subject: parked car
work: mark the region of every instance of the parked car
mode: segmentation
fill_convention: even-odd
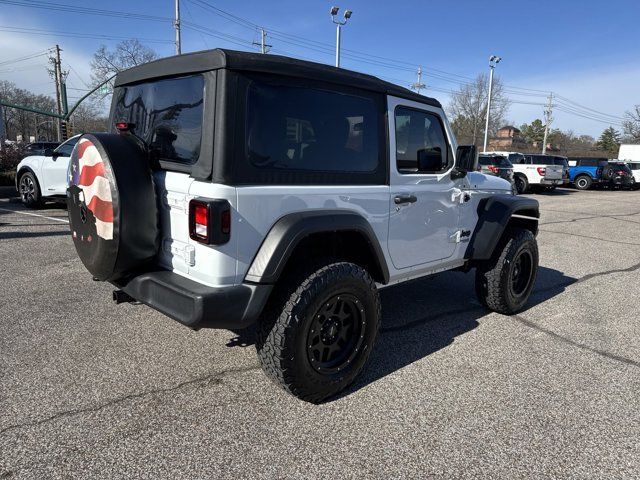
[[[23,204],[31,208],[41,205],[43,201],[48,200],[64,199],[66,195],[67,183],[67,170],[71,153],[78,140],[79,134],[69,139],[53,149],[48,148],[40,155],[26,156],[16,167],[16,186]]]
[[[46,150],[49,149],[53,150],[60,145],[60,142],[33,142],[35,143],[30,143],[25,146],[24,151],[25,156],[41,155],[40,156],[44,155]]]
[[[599,184],[602,179],[602,172],[603,168],[609,161],[605,158],[573,157],[569,158],[569,180],[578,190],[587,190],[593,186]]]
[[[634,178],[634,182],[633,187],[635,189],[640,189],[640,160],[638,161],[630,161],[626,162],[627,165],[630,169]]]
[[[440,102],[368,75],[292,58],[217,49],[150,62],[116,74],[111,114],[112,133],[82,135],[72,155],[67,198],[71,233],[78,255],[94,279],[113,283],[115,302],[139,301],[190,327],[242,328],[257,323],[257,354],[265,373],[286,391],[307,401],[318,402],[346,388],[363,368],[373,348],[380,322],[379,289],[448,269],[475,270],[477,296],[484,307],[510,315],[524,308],[535,281],[538,264],[537,232],[540,207],[535,199],[513,196],[508,181],[478,172],[475,146],[458,146]]]
[[[608,164],[603,167],[602,176],[602,184],[610,188],[635,188],[635,181],[633,173],[629,166],[626,163],[617,161],[609,161]]]
[[[513,165],[504,155],[482,154],[478,158],[478,170],[482,173],[499,177],[509,181],[513,186]]]
[[[483,152],[502,155],[507,157],[513,165],[514,173],[514,183],[519,194],[536,189],[551,189],[564,184],[567,179],[568,173],[568,166],[561,160],[565,157],[557,157],[544,155],[528,154],[524,154],[517,152],[495,151],[497,152]]]

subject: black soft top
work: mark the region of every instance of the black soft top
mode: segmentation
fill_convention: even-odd
[[[222,69],[267,73],[300,78],[306,78],[369,90],[428,104],[437,107],[442,107],[436,99],[420,95],[408,89],[380,79],[374,76],[318,63],[277,55],[270,55],[223,49],[213,49],[159,59],[118,73],[115,82],[116,87],[152,79]]]

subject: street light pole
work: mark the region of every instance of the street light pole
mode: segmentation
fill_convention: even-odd
[[[339,68],[340,66],[340,60],[341,38],[341,27],[345,25],[352,14],[352,10],[346,10],[344,13],[344,21],[336,20],[336,16],[339,10],[339,7],[333,6],[330,11],[332,17],[332,21],[336,26],[336,45],[335,62],[335,66]]]
[[[175,0],[175,18],[174,22],[175,34],[175,43],[176,55],[181,55],[181,33],[180,10],[180,0]]]
[[[490,117],[490,113],[492,92],[493,77],[495,66],[501,61],[501,57],[493,55],[489,58],[490,64],[490,73],[489,84],[488,97],[485,128],[484,137],[483,152],[487,152],[488,137]]]

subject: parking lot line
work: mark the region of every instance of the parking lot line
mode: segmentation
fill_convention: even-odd
[[[33,216],[43,218],[64,223],[69,223],[68,220],[54,217],[51,217],[34,213],[15,210],[10,209],[0,208],[0,211],[2,211],[19,214],[30,216]]]

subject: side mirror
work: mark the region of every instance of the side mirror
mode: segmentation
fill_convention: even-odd
[[[54,155],[54,150],[51,148],[46,148],[44,151],[44,156],[51,157],[55,156]]]
[[[465,146],[458,146],[456,153],[456,166],[452,173],[452,178],[462,178],[469,172],[475,171],[477,168],[477,149],[475,145],[469,145]]]

